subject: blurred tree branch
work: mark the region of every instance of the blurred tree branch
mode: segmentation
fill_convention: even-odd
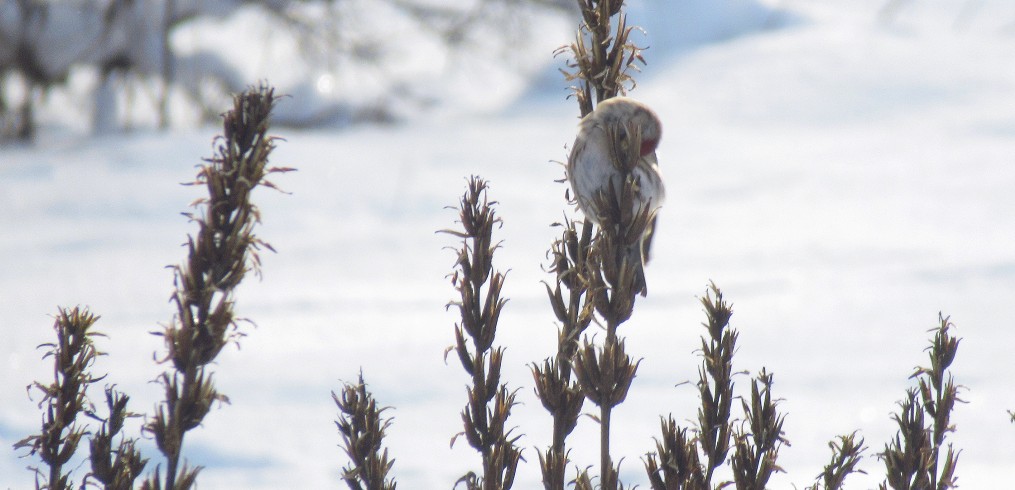
[[[533,14],[560,12],[573,7],[569,0],[480,0],[442,3],[408,0],[92,0],[83,3],[52,0],[16,0],[0,4],[0,90],[0,140],[10,138],[29,140],[34,134],[36,106],[45,101],[44,95],[54,88],[76,90],[96,126],[97,131],[124,125],[115,94],[129,89],[152,99],[158,126],[165,129],[172,124],[169,98],[181,98],[207,118],[213,118],[232,93],[241,91],[253,81],[239,77],[232,61],[209,46],[198,46],[197,53],[180,54],[172,43],[173,33],[199,19],[225,19],[243,9],[258,9],[295,41],[302,62],[330,73],[346,73],[350,66],[375,66],[377,75],[386,80],[405,78],[405,83],[393,82],[382,98],[427,101],[427,96],[413,93],[427,90],[416,86],[417,77],[397,72],[405,63],[405,50],[393,47],[397,40],[377,32],[377,25],[364,20],[379,15],[382,26],[402,22],[434,39],[450,53],[485,48],[492,42],[504,47],[506,55],[517,51],[517,41],[524,38]],[[73,70],[94,69],[101,75],[95,86],[88,89],[70,89],[66,83]],[[370,120],[392,119],[392,109],[370,108]],[[314,124],[320,118],[309,117],[308,121],[295,121],[299,125]],[[355,86],[344,86],[337,89],[351,91]],[[251,49],[259,49],[255,38]],[[120,79],[118,87],[109,85]],[[365,105],[372,101],[357,100]]]

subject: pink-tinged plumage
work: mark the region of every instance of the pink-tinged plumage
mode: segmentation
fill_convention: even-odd
[[[658,145],[658,140],[643,140],[641,144],[640,151],[640,155],[643,156],[654,153]]]

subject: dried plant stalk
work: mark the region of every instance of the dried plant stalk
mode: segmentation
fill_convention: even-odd
[[[731,408],[734,397],[732,376],[734,372],[732,362],[738,336],[738,331],[728,328],[732,312],[731,308],[724,300],[720,289],[713,283],[702,301],[708,319],[704,325],[708,331],[708,339],[702,337],[702,351],[703,362],[699,370],[698,390],[702,405],[698,413],[697,427],[698,431],[698,443],[704,455],[703,461],[706,487],[710,487],[714,471],[723,464],[730,448],[732,429]]]
[[[556,275],[556,283],[553,289],[547,283],[546,288],[554,312],[561,325],[558,335],[558,347],[556,356],[544,361],[542,365],[533,364],[531,368],[535,383],[536,395],[553,419],[552,445],[539,455],[544,490],[563,490],[567,482],[565,475],[569,460],[565,441],[569,434],[575,429],[585,398],[578,383],[572,379],[572,363],[579,346],[579,338],[592,321],[594,306],[588,293],[589,259],[593,229],[593,224],[583,222],[581,236],[576,232],[574,222],[565,222],[561,238],[554,242],[551,250],[552,264],[550,271]],[[566,290],[567,301],[563,298]]]
[[[731,415],[732,402],[734,398],[732,377],[733,373],[732,359],[736,348],[737,332],[728,326],[733,310],[724,300],[720,290],[713,282],[701,300],[708,320],[702,325],[707,329],[708,336],[702,336],[701,354],[703,361],[699,371],[698,392],[701,403],[698,413],[694,437],[688,439],[686,429],[678,428],[669,418],[669,423],[663,422],[662,440],[657,440],[657,453],[647,455],[645,465],[653,490],[664,490],[674,488],[711,489],[714,471],[724,463],[731,446],[733,430]]]
[[[782,445],[788,445],[782,427],[786,416],[777,411],[777,400],[772,400],[771,391],[774,376],[763,369],[752,382],[752,390],[749,404],[746,399],[741,399],[746,421],[734,432],[735,448],[731,462],[736,488],[748,490],[764,490],[771,476],[777,472],[785,472],[777,463],[779,450]]]
[[[866,449],[863,438],[857,439],[857,432],[846,435],[837,436],[838,442],[834,441],[829,442],[829,446],[832,452],[832,456],[830,461],[819,475],[817,481],[807,490],[838,490],[842,488],[846,477],[853,473],[865,474],[864,470],[855,469],[862,458],[862,454]]]
[[[648,454],[644,461],[651,488],[655,490],[690,489],[708,489],[699,459],[693,436],[689,437],[686,428],[680,428],[671,415],[666,418],[661,418],[661,437],[656,440],[656,452]]]
[[[955,472],[959,456],[950,443],[944,448],[947,434],[956,430],[950,418],[957,402],[963,402],[957,395],[962,385],[957,385],[948,369],[954,360],[961,339],[952,336],[949,330],[954,326],[947,317],[939,315],[939,326],[933,330],[935,334],[928,349],[930,367],[917,367],[911,378],[918,379],[918,387],[908,390],[906,398],[898,403],[900,410],[892,416],[899,428],[894,440],[888,443],[879,457],[885,463],[887,478],[879,488],[901,490],[920,489],[943,490],[957,487]]]
[[[90,455],[91,471],[87,477],[96,481],[98,486],[106,490],[130,490],[134,488],[134,482],[146,466],[148,459],[142,457],[134,439],[121,435],[119,444],[114,447],[113,443],[128,418],[141,416],[127,411],[128,396],[117,391],[112,387],[106,387],[105,392],[106,403],[109,415],[102,423],[99,431],[90,439]]]
[[[621,12],[625,0],[577,0],[583,21],[580,25],[574,43],[558,48],[555,55],[569,53],[571,58],[567,63],[567,69],[562,70],[566,81],[577,83],[570,88],[579,104],[582,117],[592,112],[596,103],[624,93],[636,86],[631,72],[639,70],[636,62],[644,63],[640,48],[630,42],[630,34],[637,28],[626,25],[626,16]]]
[[[778,400],[771,397],[772,376],[763,369],[753,381],[750,399],[740,399],[744,418],[738,423],[732,419],[734,357],[738,332],[728,326],[733,312],[718,287],[712,283],[701,301],[708,320],[703,324],[708,334],[702,336],[700,354],[703,360],[699,369],[698,394],[701,404],[696,422],[691,432],[675,423],[672,415],[662,421],[660,438],[656,439],[656,451],[647,455],[644,462],[652,490],[688,489],[707,490],[734,485],[739,489],[764,489],[772,474],[782,471],[777,462],[779,448],[789,442],[784,438],[782,427],[785,416],[777,411]],[[732,448],[733,454],[729,461],[734,477],[733,481],[713,482],[715,471],[726,463]]]
[[[341,412],[336,424],[342,437],[342,446],[350,460],[349,465],[343,468],[342,478],[352,490],[395,490],[396,484],[393,479],[388,479],[387,475],[394,463],[394,459],[389,459],[387,449],[383,447],[383,439],[392,419],[381,417],[388,407],[378,408],[375,400],[367,389],[361,371],[357,385],[346,383],[340,396],[332,392],[333,399]]]
[[[60,490],[75,488],[70,472],[64,473],[64,467],[73,456],[82,439],[87,433],[86,428],[76,420],[79,414],[90,411],[91,406],[86,393],[88,386],[99,380],[89,372],[99,354],[94,345],[93,337],[99,334],[91,329],[99,318],[85,309],[76,307],[72,309],[60,308],[54,324],[57,339],[55,343],[41,344],[40,348],[49,348],[43,358],[52,357],[54,380],[46,385],[37,381],[28,387],[30,392],[33,387],[43,395],[37,406],[43,410],[41,431],[14,444],[15,449],[27,448],[30,456],[38,454],[48,471],[35,467],[31,468],[36,474],[35,485],[37,489]]]
[[[522,452],[516,444],[518,439],[507,426],[507,420],[514,405],[516,392],[508,389],[500,379],[504,348],[493,347],[500,314],[506,300],[500,296],[506,275],[493,269],[493,255],[500,244],[493,242],[493,228],[501,224],[492,207],[495,203],[487,199],[487,182],[474,175],[469,181],[467,190],[461,199],[459,207],[462,230],[441,230],[462,239],[461,248],[457,250],[456,270],[450,278],[461,299],[448,303],[448,308],[457,307],[462,321],[455,326],[455,345],[448,349],[455,351],[465,371],[470,375],[472,383],[468,388],[468,402],[461,415],[465,430],[452,438],[452,446],[459,435],[464,435],[469,444],[482,455],[483,470],[481,477],[471,472],[459,479],[468,489],[503,490],[511,488]]]
[[[224,134],[218,140],[217,154],[201,167],[194,185],[204,185],[209,196],[196,202],[204,211],[200,217],[187,214],[198,226],[197,236],[188,238],[188,257],[186,263],[174,267],[176,291],[171,298],[177,309],[173,319],[159,334],[164,338],[167,351],[164,359],[173,365],[159,379],[165,391],[165,398],[145,427],[166,459],[164,486],[158,468],[145,483],[145,488],[179,490],[190,488],[201,468],[179,467],[185,434],[200,424],[215,401],[229,401],[214,386],[211,372],[206,368],[227,344],[240,336],[233,309],[233,291],[251,268],[258,274],[260,265],[258,250],[271,247],[253,234],[253,226],[260,221],[259,211],[250,200],[253,189],[260,185],[275,188],[266,178],[270,174],[292,169],[268,167],[268,156],[274,147],[275,138],[267,135],[270,113],[277,99],[272,88],[263,85],[234,97],[234,108],[224,115]]]
[[[574,429],[583,404],[582,395],[600,406],[600,487],[613,490],[618,484],[610,452],[610,420],[613,407],[622,402],[638,366],[626,354],[616,334],[617,327],[630,316],[633,300],[624,299],[630,287],[615,290],[615,273],[608,281],[602,277],[602,271],[619,272],[627,279],[633,277],[629,266],[618,269],[613,259],[616,249],[595,232],[593,224],[584,222],[580,234],[572,221],[565,219],[563,234],[552,246],[550,271],[556,275],[555,287],[546,287],[556,317],[561,322],[556,356],[532,367],[538,397],[553,419],[553,442],[539,457],[545,490],[563,490],[568,457],[565,439]],[[632,31],[621,12],[624,0],[577,0],[583,22],[579,27],[575,42],[558,49],[556,54],[570,53],[571,59],[563,72],[568,82],[575,82],[572,89],[583,117],[592,112],[595,104],[633,88],[634,82],[629,73],[637,61],[644,62],[639,49],[627,39]],[[597,349],[587,338],[580,349],[579,340],[597,309],[607,321],[607,335],[602,346]],[[573,482],[580,486],[582,481],[592,481],[584,471]],[[572,365],[577,375],[572,381]]]

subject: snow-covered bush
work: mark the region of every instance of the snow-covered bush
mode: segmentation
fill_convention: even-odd
[[[562,0],[477,0],[470,2],[411,0],[212,0],[0,0],[0,131],[8,136],[31,137],[37,119],[107,131],[139,123],[162,126],[210,121],[232,94],[261,79],[270,78],[280,91],[293,97],[277,111],[277,123],[299,126],[397,119],[448,96],[461,67],[490,79],[513,79],[516,87],[533,69],[532,57],[510,53],[526,53],[524,32],[565,8]],[[65,91],[72,106],[51,107],[47,94],[53,91]],[[476,54],[492,49],[499,51],[498,63],[487,65],[470,61],[490,59]]]

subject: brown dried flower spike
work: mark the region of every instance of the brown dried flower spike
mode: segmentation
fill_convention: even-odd
[[[205,185],[209,196],[194,202],[204,210],[200,217],[187,214],[198,226],[197,236],[188,238],[188,256],[185,264],[174,267],[176,290],[171,298],[177,310],[172,321],[158,334],[164,337],[167,350],[166,359],[172,361],[172,370],[162,374],[159,379],[165,390],[165,402],[159,406],[145,428],[154,438],[159,449],[167,458],[164,487],[160,487],[159,471],[145,483],[146,488],[186,489],[192,485],[200,468],[179,468],[183,436],[201,423],[215,401],[229,401],[214,388],[212,374],[205,369],[229,342],[239,337],[233,307],[233,291],[250,269],[259,272],[260,260],[257,252],[262,247],[272,250],[270,246],[254,235],[253,228],[260,220],[260,214],[250,199],[253,189],[260,185],[275,188],[266,179],[267,175],[293,169],[268,167],[268,158],[276,139],[267,135],[270,113],[277,99],[271,88],[263,85],[234,97],[234,109],[224,115],[224,137],[218,138],[217,154],[201,167],[194,185]]]
[[[455,326],[455,345],[447,350],[455,350],[464,369],[471,377],[472,384],[468,387],[467,404],[461,415],[465,430],[452,438],[452,446],[459,435],[464,435],[471,446],[481,453],[483,468],[481,477],[470,471],[458,481],[471,490],[505,490],[511,488],[522,452],[516,445],[518,439],[507,426],[507,420],[515,403],[516,391],[509,390],[500,380],[504,351],[502,347],[493,347],[500,313],[507,300],[500,297],[505,275],[492,269],[493,254],[500,245],[493,242],[493,227],[501,224],[492,207],[495,203],[487,200],[487,182],[474,175],[469,181],[467,190],[461,198],[459,207],[461,230],[441,230],[462,239],[461,249],[457,249],[456,271],[450,277],[461,298],[448,304],[448,308],[457,307],[462,321]]]
[[[28,387],[29,391],[33,388],[42,393],[43,397],[38,404],[40,408],[44,408],[41,432],[25,438],[14,445],[15,449],[28,448],[30,456],[37,454],[48,468],[48,472],[32,467],[36,474],[36,487],[57,490],[71,489],[75,486],[68,473],[63,473],[63,468],[73,456],[82,439],[86,434],[86,429],[76,421],[78,414],[92,410],[85,391],[89,385],[99,380],[89,372],[99,353],[94,346],[92,338],[99,334],[91,330],[98,318],[87,310],[76,307],[72,309],[60,308],[53,328],[56,332],[57,342],[39,345],[49,349],[43,358],[52,357],[54,378],[51,384],[35,382]]]

